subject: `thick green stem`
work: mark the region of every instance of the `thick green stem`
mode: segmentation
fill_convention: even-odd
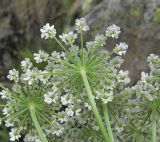
[[[114,142],[114,139],[112,131],[110,124],[109,115],[108,116],[108,111],[107,107],[103,106],[103,110],[105,122],[107,127],[108,134],[109,136],[110,142]]]
[[[31,106],[30,108],[30,112],[32,119],[32,120],[34,124],[39,137],[41,141],[42,142],[48,142],[45,135],[42,130],[37,119],[37,117],[35,113],[35,109],[34,106]]]
[[[92,108],[93,112],[95,116],[95,118],[102,134],[104,138],[104,140],[105,142],[109,142],[108,135],[104,126],[101,118],[96,105],[92,92],[88,81],[86,73],[84,69],[81,69],[81,73],[82,79],[84,83],[84,85],[86,89],[90,104]]]
[[[156,142],[157,141],[156,138],[156,132],[157,134],[156,129],[156,110],[154,108],[152,111],[152,116],[151,114],[152,119],[151,117],[152,123],[152,142]]]

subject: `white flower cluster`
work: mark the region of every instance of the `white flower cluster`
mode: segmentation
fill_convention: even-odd
[[[0,93],[0,95],[2,99],[6,99],[7,98],[7,94],[8,94],[6,90],[2,90]]]
[[[48,93],[44,94],[44,102],[49,103],[47,104],[55,103],[56,103],[56,102],[58,98],[59,97],[55,95],[58,95],[56,94],[57,88],[56,86],[52,86],[52,90],[47,92]]]
[[[26,70],[31,68],[33,65],[29,58],[25,58],[25,60],[23,61],[21,61],[21,66],[24,71],[26,71]]]
[[[75,41],[76,37],[77,39],[77,34],[74,34],[72,31],[67,34],[64,34],[63,32],[63,34],[59,36],[63,42],[67,45],[73,45]]]
[[[37,53],[34,53],[34,58],[36,62],[36,63],[40,63],[44,61],[47,61],[49,55],[43,51],[39,50],[39,53],[35,54]]]
[[[31,132],[31,131],[25,136],[24,141],[25,142],[41,142],[37,135],[36,136],[36,132],[34,131]]]
[[[12,128],[10,134],[9,132],[10,138],[10,140],[13,141],[20,140],[18,139],[22,136],[19,134],[19,130],[17,129]]]
[[[121,33],[120,28],[121,27],[119,27],[114,24],[112,25],[111,26],[107,28],[106,32],[106,36],[109,37],[111,37],[117,39],[118,38],[120,33]]]
[[[126,50],[128,49],[128,45],[126,43],[122,42],[121,43],[116,45],[115,49],[112,51],[116,52],[114,53],[121,56],[125,54],[126,54]]]
[[[13,80],[16,82],[18,82],[19,78],[19,72],[16,70],[14,69],[9,71],[9,75],[7,77],[8,79]]]
[[[56,33],[56,29],[55,29],[53,24],[51,27],[49,23],[47,23],[47,24],[43,26],[40,30],[41,34],[41,38],[48,39],[50,38],[51,39],[55,37]]]
[[[86,23],[86,19],[84,18],[80,18],[82,19],[76,19],[75,25],[76,27],[77,32],[81,33],[79,32],[83,31],[88,31],[89,29],[88,25]]]
[[[118,82],[121,83],[128,84],[130,81],[129,76],[128,78],[129,72],[128,71],[124,71],[120,70],[119,73],[119,75],[117,77]]]
[[[6,116],[5,125],[12,128],[10,134],[12,140],[18,140],[21,136],[22,133],[26,135],[24,139],[25,142],[39,142],[41,141],[36,131],[31,113],[31,108],[34,107],[36,115],[42,130],[50,141],[54,141],[61,142],[65,140],[69,142],[73,142],[78,140],[92,142],[94,137],[93,133],[96,133],[97,141],[103,141],[101,135],[99,135],[100,129],[95,119],[91,103],[88,100],[88,96],[80,73],[81,66],[85,67],[88,79],[93,92],[93,97],[95,102],[98,107],[106,107],[113,108],[110,111],[117,105],[117,99],[120,93],[130,81],[128,75],[128,71],[123,71],[118,69],[121,65],[123,61],[121,55],[125,54],[128,47],[124,42],[117,45],[113,52],[106,51],[98,52],[99,48],[105,44],[107,37],[119,38],[118,37],[120,33],[120,28],[114,25],[107,28],[106,35],[97,35],[93,41],[85,43],[81,42],[81,47],[83,43],[87,48],[81,48],[80,45],[75,45],[76,38],[78,37],[77,33],[89,30],[85,18],[76,19],[75,28],[76,32],[70,32],[67,34],[61,34],[60,39],[67,45],[69,45],[69,49],[65,48],[64,52],[58,52],[54,51],[50,54],[46,53],[43,51],[39,50],[39,52],[34,54],[34,62],[38,64],[44,62],[43,69],[40,69],[33,64],[29,58],[25,58],[25,60],[21,62],[22,73],[20,74],[14,69],[9,72],[8,78],[12,81],[16,81],[16,89],[10,91],[5,89],[0,92],[1,98],[7,100],[2,112]],[[45,39],[54,38],[61,47],[64,47],[56,37],[56,29],[47,23],[41,30],[41,37]],[[16,129],[20,127],[23,129]],[[103,114],[99,114],[103,117]]]

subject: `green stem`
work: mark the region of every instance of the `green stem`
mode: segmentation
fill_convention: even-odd
[[[104,118],[107,128],[110,141],[110,142],[114,142],[114,140],[112,130],[110,125],[109,114],[108,116],[108,111],[107,106],[106,108],[103,104],[103,108]]]
[[[7,89],[0,83],[0,88],[4,89],[5,90]]]
[[[68,52],[58,39],[55,37],[54,38],[56,41],[64,51],[68,54]]]
[[[86,89],[90,104],[92,108],[93,112],[95,116],[95,118],[102,134],[104,138],[105,142],[109,142],[108,135],[106,131],[101,118],[96,105],[92,92],[87,78],[86,71],[85,73],[84,69],[81,69],[81,73],[82,79],[84,83],[84,85]]]
[[[93,142],[97,142],[97,139],[95,135],[93,138]]]
[[[84,53],[83,40],[83,31],[81,29],[80,34],[81,45],[82,53],[82,65],[84,61]]]
[[[98,142],[97,139],[96,132],[94,131],[93,130],[92,135],[93,135],[92,140],[94,142]]]
[[[152,123],[152,142],[156,142],[157,141],[156,138],[156,132],[157,134],[156,129],[156,110],[154,109],[153,108],[151,117]]]
[[[30,113],[34,124],[37,132],[41,141],[42,142],[48,142],[45,135],[42,130],[37,119],[37,117],[35,113],[35,109],[34,106],[30,106]]]
[[[72,61],[70,62],[74,62],[73,63],[78,65],[77,62],[75,62],[72,56],[68,50],[66,50],[66,49],[56,37],[53,38],[56,40],[56,41],[65,52],[68,56],[68,58]]]

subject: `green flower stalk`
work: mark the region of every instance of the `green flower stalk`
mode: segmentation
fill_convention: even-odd
[[[84,85],[86,89],[86,91],[88,94],[89,101],[90,103],[94,114],[98,125],[104,137],[104,140],[107,142],[109,141],[108,135],[106,131],[104,125],[103,127],[103,123],[99,113],[95,102],[94,99],[91,89],[89,84],[85,70],[86,69],[81,69],[81,75],[84,82]]]
[[[94,41],[86,42],[83,36],[83,32],[88,31],[89,29],[84,18],[76,19],[75,28],[76,32],[71,31],[71,32],[63,34],[56,38],[56,29],[48,23],[41,28],[41,37],[45,39],[54,39],[59,45],[63,51],[59,52],[54,51],[50,54],[40,50],[39,52],[34,54],[34,59],[37,64],[45,63],[45,67],[42,71],[38,67],[34,67],[30,59],[28,58],[21,62],[22,73],[21,74],[14,69],[9,72],[8,78],[16,83],[12,91],[4,88],[0,94],[3,99],[6,100],[2,111],[4,116],[5,125],[13,129],[10,133],[10,140],[13,141],[18,140],[22,134],[25,134],[24,142],[42,142],[53,141],[60,142],[64,141],[68,142],[81,141],[99,141],[112,142],[117,138],[113,136],[111,121],[109,121],[110,111],[107,111],[111,108],[114,97],[119,97],[117,91],[120,92],[130,81],[127,71],[118,70],[123,61],[122,57],[126,52],[128,45],[124,43],[116,44],[116,46],[111,53],[100,48],[105,45],[106,40],[110,38],[118,38],[120,33],[120,29],[117,25],[112,25],[106,29],[105,35],[101,34],[96,36]],[[80,46],[75,44],[79,34],[80,38]],[[103,106],[103,110],[102,112],[101,106]]]
[[[152,142],[156,142],[157,140],[156,141],[157,137],[156,139],[157,135],[157,130],[156,129],[157,125],[155,124],[157,124],[156,120],[157,122],[156,118],[157,119],[156,115],[157,117],[156,112],[157,111],[153,109],[152,112],[152,117],[151,115],[152,119],[151,117],[152,121]]]

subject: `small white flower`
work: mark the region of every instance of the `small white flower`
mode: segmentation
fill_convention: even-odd
[[[116,44],[116,46],[114,50],[112,51],[116,52],[114,53],[121,56],[125,54],[126,54],[126,50],[128,49],[128,45],[126,43],[122,42],[120,44]]]
[[[59,36],[63,42],[67,45],[72,45],[75,41],[76,37],[77,39],[77,34],[74,34],[72,31],[67,34],[63,34]]]
[[[95,43],[97,43],[101,45],[99,46],[104,46],[105,44],[105,36],[103,35],[98,35],[100,34],[96,35],[95,39]]]
[[[65,111],[67,115],[72,117],[74,115],[74,111],[72,109],[68,108],[66,108]]]
[[[8,79],[13,80],[17,82],[18,82],[19,78],[19,72],[16,70],[14,69],[9,71],[9,75],[7,77]]]
[[[108,104],[107,103],[112,101],[113,99],[113,92],[109,92],[111,93],[104,93],[102,100],[104,104]]]
[[[116,127],[115,130],[119,133],[121,133],[123,131],[123,127]]]
[[[5,126],[8,127],[13,127],[14,126],[13,122],[10,121],[12,120],[6,119],[5,122]]]
[[[85,101],[84,105],[87,109],[88,107],[88,110],[92,110],[92,107],[86,102]]]
[[[126,84],[128,84],[130,81],[129,76],[128,78],[129,72],[127,71],[120,70],[118,76],[117,75],[118,82],[122,82]]]
[[[95,42],[91,41],[90,42],[86,42],[86,46],[87,48],[91,48],[91,49],[95,47]]]
[[[0,92],[0,95],[2,99],[6,99],[7,93],[7,91],[3,90]]]
[[[147,83],[146,79],[148,78],[148,73],[142,72],[141,75],[141,79],[143,83]]]
[[[49,23],[47,23],[47,24],[43,26],[40,30],[41,34],[41,38],[48,39],[50,38],[51,39],[55,37],[56,33],[56,29],[55,29],[53,24],[51,27]]]
[[[37,135],[34,135],[29,133],[29,134],[26,135],[24,139],[24,142],[42,142],[38,139]]]
[[[159,56],[158,55],[150,54],[147,59],[147,62],[149,62],[149,65],[152,70],[156,70],[154,69],[159,68],[160,60]]]
[[[99,130],[99,126],[95,125],[94,124],[93,128],[96,132],[97,131]]]
[[[44,102],[45,102],[49,104],[53,103],[52,102],[52,99],[51,98],[48,94],[44,94]]]
[[[75,23],[76,21],[75,26],[76,24],[76,30],[79,32],[84,31],[88,31],[89,29],[89,28],[86,23],[86,20],[83,18],[80,19],[76,19]]]
[[[59,136],[63,133],[64,129],[64,127],[60,127],[59,129],[53,130],[55,131],[51,134],[58,136]]]
[[[56,103],[56,102],[58,98],[58,97],[55,93],[57,89],[56,86],[52,86],[52,90],[54,90],[52,92],[48,91],[45,95],[44,93],[44,102],[49,103],[47,104],[55,103]]]
[[[65,58],[66,54],[65,56],[65,52],[62,51],[60,55],[62,58]]]
[[[52,89],[53,93],[57,91],[57,88],[54,84],[51,89]]]
[[[103,93],[99,92],[100,91],[95,90],[96,96],[95,98],[97,99],[101,99],[103,97]]]
[[[156,55],[152,54],[150,54],[147,59],[148,62],[150,62],[156,61],[160,58]]]
[[[117,39],[118,38],[121,31],[120,32],[120,27],[117,26],[113,24],[112,26],[111,24],[111,26],[107,28],[106,32],[106,36],[109,37],[116,38]]]
[[[63,123],[67,121],[67,118],[65,116],[65,112],[63,111],[61,112],[59,112],[58,115],[58,121],[61,123]]]
[[[7,115],[9,111],[9,108],[8,107],[4,107],[2,111],[4,115]]]
[[[14,141],[19,140],[19,139],[21,136],[18,131],[18,130],[13,128],[12,127],[11,132],[9,132],[11,142],[12,141]]]
[[[25,60],[21,61],[21,66],[23,70],[26,70],[28,68],[29,70],[32,66],[32,63],[29,58],[25,58]]]
[[[67,94],[68,95],[61,96],[61,103],[64,105],[73,104],[74,102],[74,98],[71,96]]]
[[[23,76],[20,78],[24,81],[28,81],[28,84],[31,85],[33,81],[33,77],[35,73],[34,72],[33,70],[27,69],[25,73],[21,75]]]
[[[36,62],[36,63],[40,63],[44,61],[47,61],[49,56],[48,54],[43,51],[39,50],[38,54],[34,53],[34,58]]]
[[[75,115],[78,116],[80,115],[81,111],[81,109],[77,109],[75,112]]]

